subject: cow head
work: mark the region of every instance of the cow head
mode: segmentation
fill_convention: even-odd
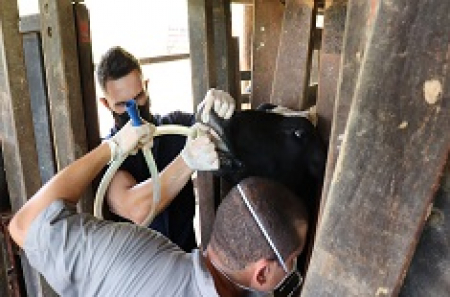
[[[304,198],[309,207],[315,207],[314,201],[318,196],[323,178],[326,156],[325,147],[313,124],[305,116],[286,116],[267,110],[252,110],[238,111],[228,120],[224,120],[211,113],[209,124],[218,135],[220,139],[219,147],[220,169],[215,173],[234,184],[249,176],[259,176],[274,179],[284,184],[297,194]]]

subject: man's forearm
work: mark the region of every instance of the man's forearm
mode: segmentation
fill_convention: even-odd
[[[77,203],[86,188],[110,159],[110,150],[108,144],[103,143],[92,151],[74,162],[58,173],[31,198],[25,204],[14,216],[10,222],[9,229],[12,237],[20,247],[22,246],[29,228],[35,218],[47,207],[54,201],[58,199],[62,199],[68,202]]]
[[[141,183],[137,184],[135,180],[129,173],[120,171],[114,176],[108,190],[108,202],[113,212],[130,220],[137,224],[141,224],[152,210],[154,193],[153,182],[151,178]],[[160,201],[155,210],[155,214],[158,214],[166,208],[179,193],[190,178],[193,172],[185,163],[179,155],[159,174],[161,193]]]

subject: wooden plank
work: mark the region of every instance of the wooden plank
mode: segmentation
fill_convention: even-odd
[[[437,296],[448,296],[450,292],[450,162],[448,162],[445,176],[442,181],[440,189],[434,201],[433,207],[428,218],[420,239],[399,296],[408,297]]]
[[[233,0],[230,2],[234,3],[239,4],[249,5],[253,5],[253,0]]]
[[[92,43],[90,31],[89,13],[85,5],[81,3],[74,3],[74,16],[75,20],[79,62],[81,86],[82,98],[83,98],[84,116],[86,127],[86,133],[88,149],[91,150],[100,144],[100,137],[98,113],[96,98],[94,70],[94,66],[92,52]]]
[[[230,57],[229,62],[230,76],[229,74],[230,80],[230,93],[235,100],[236,106],[236,110],[241,110],[242,98],[241,99],[240,82],[239,59],[239,41],[238,37],[232,37],[229,42],[230,42]],[[219,202],[228,194],[232,187],[231,183],[220,177],[220,187]],[[217,210],[218,203],[216,207]]]
[[[3,159],[4,159],[2,148],[3,147],[1,137],[0,138],[0,213],[7,212],[11,210],[11,207],[9,194],[8,190],[4,163]]]
[[[194,109],[203,99],[207,91],[215,82],[214,48],[213,45],[214,36],[212,16],[212,4],[211,0],[188,0],[188,11],[189,35],[191,62],[193,97]],[[200,222],[201,245],[204,249],[208,244],[212,229],[212,225],[215,215],[215,205],[214,201],[215,193],[213,176],[211,172],[197,172],[196,185],[199,202]]]
[[[83,108],[81,100],[82,96],[80,82],[78,56],[72,2],[68,0],[59,1],[41,0],[39,2],[41,14],[41,27],[44,59],[46,68],[46,73],[51,114],[57,164],[59,170],[63,168],[87,152],[87,147]]]
[[[232,52],[231,43],[231,6],[229,0],[216,0],[212,1],[213,11],[212,17],[213,19],[214,43],[214,56],[215,60],[214,64],[216,67],[216,81],[214,85],[219,89],[229,92],[234,88],[233,73],[234,69],[231,69],[232,64],[231,59]]]
[[[320,68],[318,80],[318,95],[317,104],[318,121],[317,128],[323,140],[328,144],[330,138],[332,121],[339,76],[340,70],[341,55],[343,44],[348,0],[327,0],[325,4],[324,19],[324,29],[322,30],[322,40],[319,61]]]
[[[239,37],[233,37],[230,41],[231,45],[231,59],[230,57],[231,79],[233,88],[230,91],[230,92],[235,100],[236,104],[236,110],[241,110],[242,98],[241,86],[240,55],[239,41]]]
[[[0,225],[0,296],[10,296],[9,281],[8,275],[7,270],[8,272],[9,267],[7,259],[6,240],[3,231]]]
[[[3,286],[7,293],[0,296],[20,297],[20,296],[26,296],[25,287],[20,285],[22,276],[16,258],[19,258],[15,254],[14,249],[17,249],[17,247],[13,241],[9,233],[7,228],[11,218],[11,213],[0,213],[0,243],[2,251],[1,250],[0,254],[3,253],[3,262],[5,270],[5,282],[0,282],[0,286],[4,285]]]
[[[0,0],[0,91],[0,105],[1,117],[0,134],[4,159],[5,170],[12,210],[16,211],[25,203],[26,199],[36,192],[41,185],[38,166],[38,159],[35,144],[35,140],[32,122],[30,99],[24,62],[22,37],[19,32],[19,15],[16,1]],[[45,282],[29,264],[25,256],[21,257],[28,295],[33,296],[41,296],[48,293],[51,297],[51,291]]]
[[[40,28],[41,30],[40,23],[40,15],[38,14],[34,14],[32,15],[27,15],[20,18],[19,27],[19,31],[24,34],[27,33],[40,33]]]
[[[34,145],[34,137],[33,126],[30,120],[32,116],[22,47],[22,42],[18,27],[18,16],[16,4],[10,4],[9,1],[1,0],[1,21],[0,26],[1,34],[0,77],[2,124],[0,128],[4,157],[6,176],[13,210],[19,209],[24,203],[41,185],[37,162],[37,154]]]
[[[450,115],[448,73],[450,56],[448,52],[450,20],[448,16],[450,2],[422,0],[415,1],[400,0],[393,2],[378,2],[373,16],[374,22],[367,47],[354,97],[341,151],[333,178],[303,290],[302,296],[394,296],[398,294],[410,262],[448,156],[450,144]]]
[[[273,104],[280,105],[296,110],[302,110],[308,107],[306,104],[307,93],[309,82],[309,75],[312,56],[312,33],[315,27],[316,9],[313,0],[287,0],[286,5],[279,42],[274,78],[270,100]]]
[[[46,77],[50,107],[55,155],[58,171],[83,155],[88,151],[81,86],[79,63],[77,47],[77,42],[72,1],[66,0],[61,1],[39,0],[41,15],[41,34],[46,72]],[[81,211],[92,212],[91,202],[93,198],[92,190],[89,186],[78,206]]]
[[[142,65],[145,65],[159,63],[163,63],[168,62],[177,61],[190,58],[190,53],[185,53],[187,54],[181,54],[165,55],[153,57],[144,58],[140,58],[138,62]]]
[[[366,1],[350,0],[347,7],[346,26],[344,37],[342,63],[345,67],[340,66],[340,70],[332,120],[331,133],[328,142],[328,151],[327,162],[321,200],[321,213],[326,202],[328,192],[341,146],[346,124],[356,85],[360,70],[362,60],[364,56],[364,51],[367,41],[367,37],[373,23],[373,18],[369,16],[373,15],[375,7]],[[318,124],[321,135],[326,136],[324,125],[327,125],[325,117],[321,119],[322,115],[328,113],[324,111],[327,100],[319,99],[318,104],[319,123]]]
[[[252,57],[252,50],[253,26],[254,12],[253,5],[244,5],[243,28],[243,35],[240,41],[241,45],[240,52],[240,59],[239,66],[241,70],[241,90],[241,96],[244,92],[247,97],[250,96],[247,91],[251,85],[251,79]],[[241,97],[241,101],[243,101]]]
[[[41,180],[43,184],[49,180],[56,173],[56,164],[53,147],[53,141],[51,131],[51,122],[50,118],[45,77],[45,72],[41,47],[40,33],[28,33],[23,35],[24,58],[26,66],[27,78],[29,85],[32,112],[33,114],[33,122],[34,132],[36,136],[36,147],[38,151],[38,161]]]
[[[73,6],[77,42],[80,76],[82,100],[82,106],[84,113],[84,119],[86,135],[87,147],[88,150],[92,150],[99,145],[101,141],[99,123],[96,92],[95,86],[94,67],[92,52],[92,44],[90,30],[89,13],[84,3],[74,3]],[[94,195],[88,195],[79,203],[82,203],[81,207],[84,211],[93,214]],[[98,176],[92,183],[92,188],[97,189],[102,177]]]
[[[212,19],[212,4],[211,0],[188,0],[188,7],[189,37],[191,61],[192,82],[193,100],[194,108],[202,101],[207,91],[215,82],[214,48],[213,45],[214,35]]]
[[[276,59],[277,55],[284,9],[283,4],[278,0],[254,0],[254,20],[253,43],[253,55],[251,95],[251,105],[254,109],[261,104],[269,102],[272,91],[272,85],[274,78],[274,71],[276,64]]]

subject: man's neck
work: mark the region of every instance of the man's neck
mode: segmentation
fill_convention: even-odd
[[[224,297],[233,296],[245,296],[244,290],[239,287],[231,281],[227,275],[217,267],[211,259],[211,255],[208,251],[204,253],[204,257],[207,267],[213,278],[216,290],[220,296]]]

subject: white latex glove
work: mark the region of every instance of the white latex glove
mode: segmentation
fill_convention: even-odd
[[[152,148],[153,142],[153,137],[155,130],[155,126],[148,123],[143,120],[143,124],[139,126],[132,126],[130,121],[123,127],[111,138],[107,140],[111,151],[111,162],[119,157],[129,154],[135,154],[139,148],[144,147]]]
[[[198,105],[197,110],[198,112],[204,105],[204,108],[202,112],[201,119],[203,123],[208,123],[211,110],[214,106],[214,110],[218,115],[220,117],[226,119],[230,118],[234,112],[235,108],[235,101],[231,95],[224,91],[214,89],[210,89],[206,94],[204,100]]]
[[[219,161],[217,152],[216,152],[214,143],[210,140],[209,135],[202,131],[204,126],[197,123],[193,127],[193,129],[197,129],[197,137],[188,137],[187,141],[184,148],[181,152],[181,156],[185,162],[187,166],[193,170],[198,171],[206,171],[217,170],[219,167]]]

